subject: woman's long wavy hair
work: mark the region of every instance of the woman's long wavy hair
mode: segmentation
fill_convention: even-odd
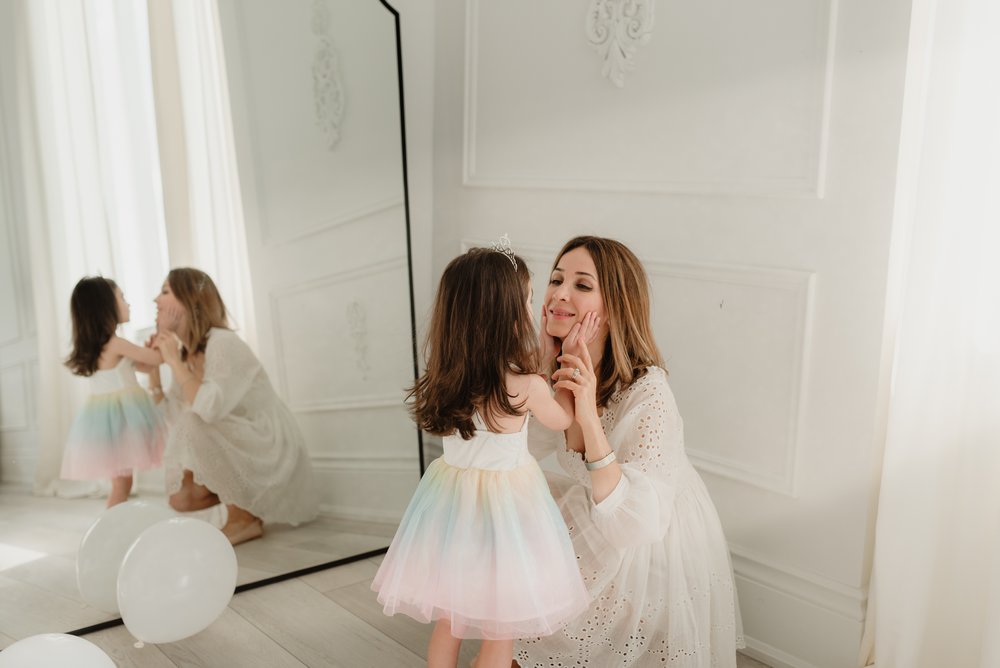
[[[214,327],[229,328],[226,308],[217,287],[207,273],[195,268],[175,268],[168,273],[167,281],[173,294],[185,309],[188,320],[187,334],[183,342],[185,347],[181,357],[186,360],[189,354],[205,352],[210,329]]]
[[[513,405],[504,380],[509,372],[528,374],[538,372],[538,343],[532,315],[527,305],[530,289],[530,275],[523,260],[515,256],[516,268],[507,254],[484,248],[475,248],[449,262],[441,278],[424,347],[426,362],[425,372],[409,391],[408,398],[414,398],[410,411],[420,428],[432,434],[444,436],[457,432],[467,441],[476,430],[472,417],[478,409],[490,430],[496,430],[496,417],[503,415],[517,416],[523,413],[523,405]]]
[[[117,285],[113,280],[99,276],[95,277],[85,277],[78,282],[71,293],[70,308],[72,326],[73,348],[64,363],[74,374],[82,376],[91,376],[97,369],[99,359],[104,348],[116,331],[119,321],[117,298],[115,292]]]
[[[645,374],[649,365],[665,368],[652,331],[650,307],[651,302],[648,277],[640,261],[628,247],[615,240],[593,236],[578,236],[567,242],[558,254],[553,267],[553,272],[565,254],[578,248],[586,249],[594,262],[609,329],[601,360],[596,371],[598,384],[596,395],[598,406],[605,407],[617,390],[626,388]]]

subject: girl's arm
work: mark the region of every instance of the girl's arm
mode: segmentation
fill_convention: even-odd
[[[108,348],[112,353],[126,357],[141,364],[153,367],[161,365],[164,362],[161,353],[157,350],[136,345],[121,337],[113,335],[107,344]]]
[[[572,393],[566,390],[558,390],[554,397],[548,383],[539,376],[532,374],[529,378],[525,406],[544,426],[554,430],[565,430],[574,422],[574,399]]]
[[[159,404],[166,398],[162,386],[162,382],[159,365],[150,365],[147,372],[148,376],[148,384],[153,396],[154,403]],[[146,349],[152,349],[157,335],[153,334],[147,340],[144,345]]]

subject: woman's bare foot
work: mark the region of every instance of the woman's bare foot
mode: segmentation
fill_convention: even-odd
[[[234,546],[263,536],[263,529],[262,520],[245,510],[234,505],[229,505],[227,521],[222,531]]]
[[[190,512],[204,509],[218,504],[220,501],[217,495],[206,487],[195,483],[192,471],[184,470],[181,488],[175,493],[169,497],[169,505],[178,512]]]

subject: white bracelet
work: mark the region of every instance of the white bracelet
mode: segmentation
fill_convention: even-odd
[[[603,468],[616,461],[616,457],[614,451],[611,451],[605,456],[598,460],[591,462],[585,460],[585,466],[588,471],[594,471]]]

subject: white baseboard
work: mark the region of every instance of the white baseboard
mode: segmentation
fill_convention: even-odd
[[[325,503],[320,505],[320,513],[325,516],[345,520],[396,524],[401,520],[401,515],[394,511],[351,506],[342,504],[329,504]]]
[[[731,545],[731,549],[747,646],[745,654],[777,668],[848,668],[856,664],[864,622],[866,591],[827,579],[820,575],[782,564],[740,547]]]
[[[820,668],[815,665],[788,654],[763,642],[750,637],[746,637],[746,648],[740,651],[745,655],[762,662],[774,668]]]

